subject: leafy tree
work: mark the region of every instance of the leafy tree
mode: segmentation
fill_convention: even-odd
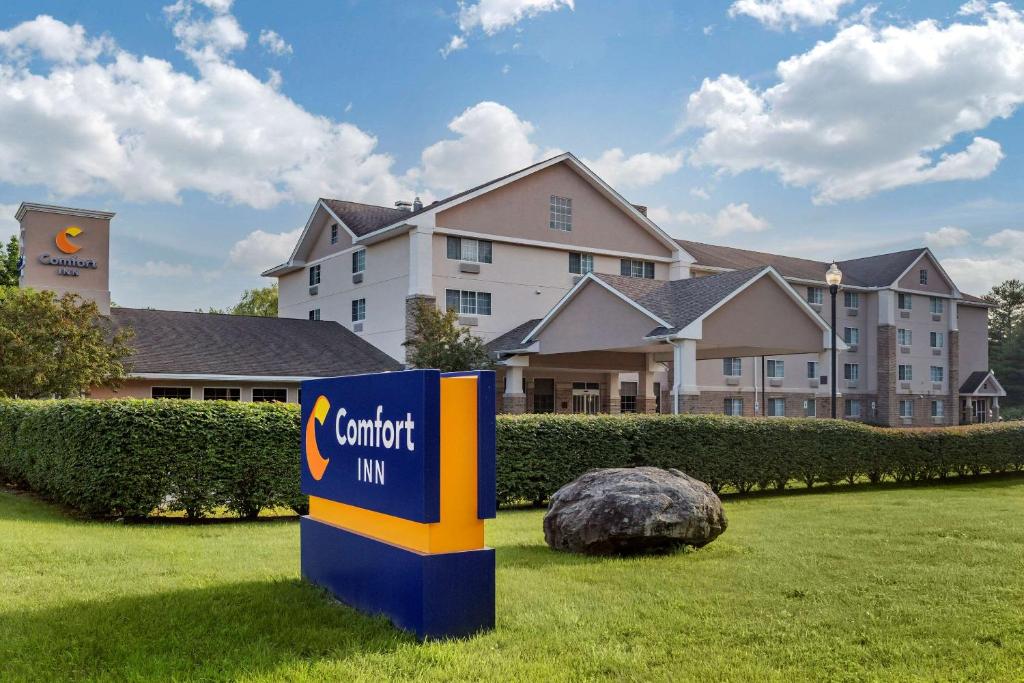
[[[19,277],[18,266],[20,247],[17,237],[12,236],[6,245],[5,249],[0,250],[0,287],[5,286],[17,287],[19,283]]]
[[[132,330],[114,328],[109,319],[101,315],[95,303],[84,300],[76,294],[66,294],[59,298],[52,292],[0,286],[0,397],[15,397],[31,399],[56,397],[62,398],[79,396],[93,386],[117,386],[126,376],[124,361],[131,353],[128,341],[132,335]]]
[[[430,303],[419,301],[414,313],[412,337],[402,344],[408,349],[407,361],[414,368],[435,368],[445,372],[487,369],[492,368],[492,362],[481,339],[471,334],[469,329],[458,325],[458,314],[451,310],[442,312]]]
[[[1024,404],[1024,283],[1020,280],[1012,279],[995,286],[985,298],[996,307],[989,311],[990,365],[995,371],[1007,393],[1004,403],[1011,406]]]
[[[213,313],[269,317],[278,317],[278,285],[276,283],[268,287],[245,290],[239,303],[228,309],[209,308],[206,312]],[[199,309],[195,312],[204,312]]]

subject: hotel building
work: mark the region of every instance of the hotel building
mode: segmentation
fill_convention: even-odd
[[[927,247],[838,262],[844,275],[837,301],[838,377],[831,377],[830,297],[824,278],[829,263],[675,239],[568,152],[428,205],[400,202],[393,208],[332,199],[318,200],[287,262],[263,273],[280,283],[280,317],[308,321],[333,321],[400,364],[418,301],[458,311],[460,322],[486,341],[499,369],[499,405],[505,412],[690,412],[777,416],[829,416],[832,382],[837,382],[841,417],[892,426],[957,424],[997,419],[1002,388],[988,367],[987,302],[960,291]]]

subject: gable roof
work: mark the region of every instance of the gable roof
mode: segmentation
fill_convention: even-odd
[[[539,324],[542,319],[530,319],[518,325],[499,336],[486,343],[485,347],[491,357],[496,357],[500,354],[523,350],[528,345],[524,343],[527,334]]]
[[[960,394],[976,394],[990,378],[996,387],[996,392],[994,395],[1001,396],[1005,396],[1006,392],[995,377],[994,371],[989,370],[987,371],[975,371],[971,373],[961,385],[959,391]]]
[[[322,198],[318,201],[323,202],[343,223],[351,232],[360,237],[401,219],[413,215],[410,211],[401,209],[327,198]]]
[[[131,375],[161,374],[253,376],[298,378],[325,377],[402,369],[398,362],[337,322],[125,308],[111,308],[110,318],[117,327],[131,327],[135,334],[129,343],[135,352],[129,361]]]

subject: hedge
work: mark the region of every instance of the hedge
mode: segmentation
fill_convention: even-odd
[[[910,481],[1024,469],[1024,422],[928,429],[883,429],[852,422],[819,419],[750,419],[719,416],[605,416],[527,415],[499,417],[497,432],[497,490],[500,504],[545,501],[560,487],[592,468],[646,465],[677,468],[709,483],[717,491],[767,489],[863,481]],[[24,487],[93,516],[144,516],[157,509],[181,510],[195,518],[223,508],[251,518],[262,509],[288,507],[302,513],[307,505],[299,489],[299,413],[295,405],[176,401],[124,400],[0,401],[0,481]]]
[[[285,506],[303,512],[305,503],[299,489],[299,412],[295,405],[221,402],[129,400],[98,401],[92,400],[0,401],[0,478],[93,516],[143,517],[158,508],[185,511],[189,516],[199,517],[221,507],[245,517],[255,517],[261,509]]]

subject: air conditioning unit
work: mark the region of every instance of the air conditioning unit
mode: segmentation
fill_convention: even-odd
[[[357,322],[353,324],[353,331],[356,332],[362,332],[363,330],[363,323],[361,322]]]
[[[310,286],[308,291],[310,296],[314,296],[318,294],[318,285],[312,285],[314,286]]]
[[[360,273],[356,273],[352,275],[352,280],[353,284],[358,284],[363,282],[364,275],[361,271]]]
[[[846,315],[850,317],[856,317],[858,314],[858,310],[860,309],[854,308],[847,308],[846,311]]]
[[[942,319],[942,315],[940,314],[933,313],[932,316],[932,321],[941,321]]]

